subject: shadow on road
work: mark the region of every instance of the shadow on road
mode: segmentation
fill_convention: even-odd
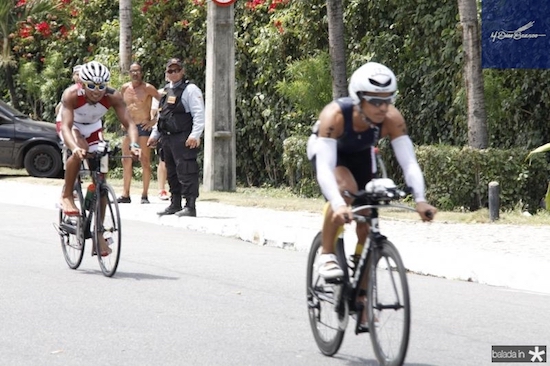
[[[179,280],[179,277],[165,276],[151,274],[145,273],[123,272],[117,271],[112,278],[116,280],[117,278],[121,279],[128,278],[140,281],[143,280]],[[78,272],[85,274],[102,274],[101,270],[79,270]]]

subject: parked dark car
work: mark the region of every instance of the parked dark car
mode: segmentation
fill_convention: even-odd
[[[29,175],[36,177],[61,177],[63,169],[61,147],[61,143],[54,123],[33,120],[4,102],[0,100],[0,166],[18,169],[25,168]]]

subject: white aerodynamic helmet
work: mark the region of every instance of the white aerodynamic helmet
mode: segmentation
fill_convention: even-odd
[[[388,93],[392,93],[396,94],[397,90],[397,81],[393,72],[387,67],[381,64],[374,62],[368,62],[356,70],[351,77],[348,89],[349,95],[352,99],[354,104],[360,104],[360,94],[363,92]]]
[[[97,84],[105,84],[109,82],[110,78],[110,72],[107,67],[100,63],[96,61],[92,61],[82,65],[82,66],[79,72],[80,79],[84,82],[91,82]]]

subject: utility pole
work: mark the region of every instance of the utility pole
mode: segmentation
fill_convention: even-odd
[[[208,2],[207,17],[206,83],[205,88],[205,135],[203,177],[203,189],[207,191],[236,191],[236,150],[235,121],[235,71],[234,38],[234,13],[233,0],[213,0]]]
[[[120,32],[119,41],[119,52],[120,56],[119,63],[119,67],[122,75],[127,75],[130,67],[132,56],[132,0],[119,0],[119,20],[120,24],[119,28]]]

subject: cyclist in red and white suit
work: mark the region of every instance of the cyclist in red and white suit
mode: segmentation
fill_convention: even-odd
[[[73,129],[78,131],[86,140],[88,145],[88,152],[94,152],[97,148],[98,142],[102,140],[102,119],[110,107],[110,102],[107,96],[109,92],[113,93],[114,89],[107,88],[104,97],[95,104],[89,104],[86,95],[85,85],[80,84],[74,84],[65,91],[76,92],[77,100],[76,104],[73,110]],[[65,142],[62,131],[62,120],[63,108],[61,108],[56,118],[56,127],[62,141]]]
[[[121,95],[118,91],[107,86],[110,79],[110,73],[107,67],[96,61],[92,61],[83,65],[79,72],[80,83],[71,85],[64,91],[61,102],[62,106],[57,117],[58,127],[62,141],[73,154],[66,161],[65,182],[62,193],[61,204],[66,215],[78,215],[79,212],[74,202],[73,193],[73,188],[76,177],[80,169],[81,161],[85,158],[88,151],[92,152],[96,150],[99,142],[102,138],[102,119],[109,109],[113,108],[120,122],[127,130],[131,140],[131,149],[133,154],[139,156],[138,133],[136,125],[132,123]]]

